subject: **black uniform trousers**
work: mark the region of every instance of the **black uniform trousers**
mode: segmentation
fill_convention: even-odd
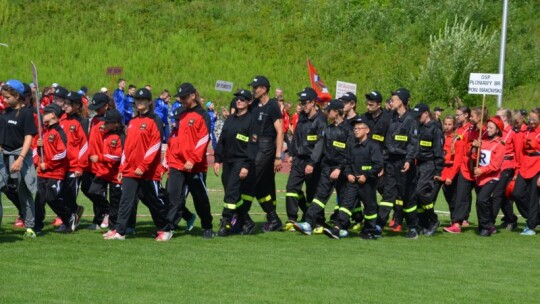
[[[452,223],[457,223],[461,224],[465,220],[467,220],[470,212],[470,208],[472,200],[472,189],[474,189],[476,185],[475,181],[471,181],[463,177],[462,173],[460,171],[457,177],[456,190],[455,207],[449,207],[455,211],[451,215]]]
[[[242,223],[245,220],[247,212],[247,208],[253,200],[253,196],[249,194],[253,190],[255,172],[254,172],[253,168],[248,168],[248,174],[245,179],[241,180],[239,176],[244,164],[243,162],[233,162],[223,161],[223,171],[221,177],[222,183],[225,191],[224,200],[224,207],[222,213],[222,217],[226,224],[230,224],[235,213]]]
[[[128,177],[124,177],[122,181],[122,193],[119,205],[118,212],[117,222],[115,226],[116,231],[121,235],[125,235],[134,207],[137,205],[139,191],[145,194],[143,202],[148,208],[152,216],[154,223],[159,231],[172,231],[172,226],[166,217],[167,207],[158,197],[158,182],[142,179]]]
[[[478,221],[478,225],[479,229],[488,229],[494,225],[494,220],[495,216],[493,214],[494,209],[492,205],[492,195],[494,191],[497,186],[498,182],[497,180],[492,180],[482,186],[476,186],[476,194],[477,196],[476,205]]]
[[[169,208],[167,217],[171,223],[182,217],[177,215],[181,214],[185,207],[186,201],[185,190],[186,192],[186,185],[193,198],[195,209],[201,221],[201,227],[204,229],[212,229],[212,218],[209,200],[203,173],[192,173],[171,168],[170,168],[167,188]]]
[[[78,191],[80,182],[79,178],[75,176],[74,172],[67,172],[67,173],[64,179],[63,184],[62,190],[60,194],[60,197],[72,213],[76,213],[78,208],[77,199]]]
[[[63,186],[63,181],[61,180],[49,178],[44,178],[38,177],[37,192],[35,202],[35,225],[34,227],[36,231],[40,231],[44,228],[45,206],[47,203],[51,208],[62,220],[66,225],[70,222],[71,218],[74,214],[70,211],[60,198],[60,193]]]
[[[262,208],[267,214],[275,211],[276,194],[276,190],[274,166],[276,148],[274,139],[270,138],[258,138],[258,149],[255,160],[255,196]]]
[[[321,174],[316,193],[311,205],[307,208],[305,219],[313,228],[316,224],[323,225],[324,223],[324,213],[325,207],[335,187],[338,196],[340,196],[343,189],[343,185],[347,182],[342,172],[337,180],[331,180],[330,175],[336,168],[335,166],[331,166],[323,163],[321,166]]]
[[[443,180],[442,185],[443,194],[447,203],[448,203],[449,209],[450,214],[453,214],[456,203],[457,185],[457,177],[454,177],[454,178],[451,185],[446,185]]]
[[[305,168],[310,160],[309,157],[300,157],[294,157],[292,163],[291,171],[289,175],[286,187],[286,207],[288,220],[295,221],[298,219],[298,209],[300,208],[304,215],[308,207],[311,203],[315,195],[321,174],[320,166],[314,166],[313,174],[307,175],[305,173]],[[305,197],[302,188],[302,187],[305,182],[306,190]]]
[[[414,193],[411,199],[413,204],[418,206],[418,215],[420,226],[423,228],[429,228],[431,224],[437,222],[438,218],[434,210],[434,206],[436,201],[437,195],[440,188],[440,183],[434,180],[435,172],[435,163],[432,161],[417,161],[416,168],[416,185]]]
[[[177,214],[175,215],[173,223],[174,229],[178,229],[179,228],[179,224],[181,219],[184,219],[186,222],[190,220],[194,215],[188,208],[187,210],[186,204],[183,204],[183,208],[182,209],[178,209]],[[169,207],[170,205],[168,193],[166,189],[168,189],[168,179],[165,186],[163,190],[166,201],[168,205]],[[186,199],[189,193],[189,189],[188,189],[187,185],[185,185],[183,190],[182,191],[184,195],[184,200]],[[206,181],[206,174],[204,180]]]
[[[505,223],[512,224],[516,224],[518,219],[513,210],[513,203],[511,199],[506,198],[506,188],[508,184],[512,179],[514,175],[514,169],[506,169],[501,172],[499,180],[496,187],[493,192],[492,198],[493,202],[493,220],[494,224],[499,211],[500,209],[503,213],[504,217],[501,219]]]
[[[522,215],[527,219],[526,223],[528,228],[533,229],[539,224],[540,220],[539,218],[540,214],[539,197],[540,199],[540,187],[537,186],[537,182],[540,177],[540,172],[530,179],[525,179],[519,174],[517,178],[515,186],[513,191],[513,195],[516,200],[516,204]]]
[[[85,171],[82,176],[81,187],[81,191],[89,198],[93,205],[93,210],[94,214],[93,223],[98,225],[102,223],[105,215],[109,213],[109,205],[106,196],[98,195],[91,194],[89,190],[92,184],[93,179],[95,178],[95,174]]]
[[[353,211],[361,201],[364,206],[364,226],[362,230],[365,233],[374,233],[376,224],[378,206],[377,205],[376,192],[377,180],[368,180],[363,184],[346,182],[343,186],[343,191],[341,191],[340,202],[340,206],[337,214],[333,221],[334,224],[342,229],[348,230],[350,224],[350,219]]]
[[[115,230],[115,226],[117,222],[118,212],[122,191],[121,184],[117,184],[109,182],[96,176],[93,180],[89,190],[89,193],[94,196],[100,196],[107,202],[109,218],[109,230]],[[133,210],[128,227],[134,227],[134,219],[136,216],[136,208],[134,208],[134,213]],[[107,191],[109,195],[107,199]]]

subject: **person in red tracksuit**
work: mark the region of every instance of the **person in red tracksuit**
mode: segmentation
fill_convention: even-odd
[[[516,200],[516,204],[521,207],[519,209],[525,211],[524,214],[527,219],[526,226],[521,235],[536,235],[535,229],[539,223],[540,205],[539,207],[540,189],[540,108],[535,108],[529,114],[529,130],[524,134],[519,158],[520,160],[518,175],[512,195]]]
[[[77,217],[75,213],[70,211],[60,198],[60,194],[63,186],[63,180],[69,165],[67,154],[67,140],[64,132],[58,123],[60,117],[62,113],[61,107],[55,104],[50,104],[44,108],[44,113],[43,120],[45,127],[42,135],[43,139],[36,139],[36,148],[33,152],[34,162],[38,169],[38,191],[36,195],[36,204],[35,208],[36,212],[35,229],[36,233],[41,232],[44,226],[43,222],[45,215],[45,205],[48,204],[51,208],[62,220],[66,224],[66,228],[61,232],[73,232],[76,227]]]
[[[105,116],[103,115],[108,111],[110,99],[109,96],[103,93],[96,93],[93,97],[88,109],[95,111],[96,115],[91,118],[89,123],[88,150],[88,157],[83,160],[84,171],[82,177],[81,186],[81,190],[92,202],[94,215],[92,223],[87,229],[92,230],[97,230],[108,227],[108,201],[100,195],[95,195],[89,192],[93,180],[98,172],[100,172],[102,164],[98,161],[103,149],[103,137],[105,133],[105,123],[98,118]]]
[[[479,235],[487,237],[497,232],[494,223],[493,208],[492,204],[494,191],[500,179],[502,170],[501,167],[503,163],[506,149],[504,143],[500,140],[504,130],[504,125],[502,120],[499,116],[495,116],[487,120],[486,129],[486,136],[480,141],[476,139],[473,143],[472,156],[472,160],[478,164],[473,171],[476,182],[476,193],[477,197],[476,202],[478,221]],[[477,153],[478,149],[480,149],[480,153]]]
[[[186,184],[192,196],[196,211],[200,219],[203,230],[203,238],[210,239],[215,236],[212,226],[212,218],[204,175],[207,171],[207,164],[206,153],[209,142],[210,118],[201,105],[198,93],[194,86],[190,83],[181,84],[175,97],[179,97],[186,110],[180,114],[178,127],[170,136],[166,155],[167,163],[169,167],[169,177],[167,185],[167,190],[170,206],[168,217],[171,222],[178,218],[178,213],[185,205],[184,189]]]
[[[459,148],[456,150],[456,145],[464,144],[469,142],[469,137],[474,129],[473,123],[471,121],[471,109],[467,106],[462,106],[457,108],[455,113],[456,117],[456,136],[460,139],[454,146],[456,152],[461,152]],[[467,197],[467,201],[468,203],[465,218],[461,223],[462,227],[466,227],[470,225],[468,221],[471,209],[472,202],[472,198],[469,193]],[[459,167],[462,163],[457,163],[458,167],[457,172],[459,172]],[[461,154],[459,159],[461,162]],[[453,195],[457,196],[457,192]],[[457,185],[457,178],[456,183]]]
[[[444,118],[443,125],[444,139],[443,152],[445,160],[444,167],[440,177],[435,175],[435,179],[441,182],[444,196],[448,204],[450,213],[452,214],[455,206],[456,186],[456,178],[459,167],[459,160],[456,160],[456,143],[462,139],[456,134],[455,123],[457,122],[455,117],[449,115]]]
[[[79,94],[75,92],[68,92],[63,108],[64,112],[59,123],[67,137],[67,156],[69,163],[69,167],[65,177],[62,191],[60,195],[64,203],[72,212],[77,214],[77,218],[79,221],[85,208],[76,203],[80,181],[88,154],[88,143],[86,131],[88,127],[88,121],[81,117],[82,109],[82,100]],[[63,225],[59,227],[60,231],[67,228]]]
[[[456,154],[455,161],[459,161],[459,170],[456,185],[456,194],[454,211],[451,215],[452,225],[444,228],[444,231],[451,233],[461,233],[461,227],[468,226],[467,218],[469,214],[472,198],[472,190],[475,186],[475,178],[473,172],[472,157],[473,141],[479,138],[480,131],[483,127],[481,123],[481,117],[488,118],[487,108],[482,115],[482,107],[476,107],[471,112],[471,125],[467,131],[461,131],[459,127],[456,133],[461,139],[455,143]]]
[[[137,90],[134,96],[137,115],[129,123],[119,171],[118,180],[122,182],[122,193],[119,205],[117,221],[114,234],[110,236],[104,236],[104,239],[113,240],[124,240],[132,211],[137,204],[139,191],[143,193],[144,197],[143,201],[149,209],[158,231],[156,241],[169,241],[172,237],[172,226],[166,218],[166,205],[158,197],[158,192],[153,181],[154,176],[161,162],[160,154],[161,150],[162,128],[162,123],[158,116],[154,113],[152,97],[149,90],[143,88]]]

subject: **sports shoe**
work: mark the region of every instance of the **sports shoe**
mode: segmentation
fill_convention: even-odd
[[[278,231],[282,229],[283,225],[280,219],[277,216],[272,220],[264,224],[263,231],[265,232],[269,232]]]
[[[24,220],[20,217],[18,217],[15,221],[13,225],[13,228],[16,229],[24,228],[25,227]]]
[[[396,225],[392,227],[391,226],[391,231],[398,233],[402,231],[402,225],[396,224],[398,225]]]
[[[94,224],[94,223],[90,225],[85,229],[90,230],[99,230],[101,229],[100,225],[96,224]]]
[[[389,222],[389,227],[392,227],[396,224],[394,219],[391,219],[390,224]]]
[[[360,238],[361,238],[365,240],[375,240],[378,238],[372,233],[366,232],[362,232],[359,234]]]
[[[211,229],[206,229],[205,231],[204,229],[203,235],[203,239],[211,239],[215,236],[215,232]]]
[[[441,222],[437,221],[433,223],[432,223],[429,228],[425,229],[424,234],[424,235],[429,236],[433,236],[436,232],[440,225],[440,223]]]
[[[311,235],[312,233],[312,229],[310,224],[306,222],[294,222],[293,225],[294,229],[299,232],[305,235]]]
[[[418,239],[418,234],[416,229],[415,228],[411,228],[406,234],[405,237],[409,239]]]
[[[77,218],[76,216],[75,228],[79,228],[78,227],[82,218],[83,213],[85,209],[84,206],[80,205],[77,207],[76,214]]]
[[[322,226],[318,225],[313,229],[312,233],[313,231],[313,234],[323,234],[324,232],[324,228]]]
[[[63,223],[62,219],[61,218],[57,216],[53,221],[52,224],[53,226],[58,227],[62,225]]]
[[[157,241],[164,242],[168,241],[172,238],[173,234],[172,232],[166,231],[158,231],[158,234],[156,238],[154,239]]]
[[[257,228],[256,224],[250,219],[246,219],[246,220],[242,228],[241,236],[242,235],[250,235],[254,234]]]
[[[191,218],[187,221],[185,229],[186,232],[190,232],[194,228],[194,224],[197,217],[194,213]]]
[[[493,226],[492,226],[489,228],[488,229],[490,233],[491,234],[495,234],[497,233],[497,229]]]
[[[360,232],[362,228],[361,224],[359,223],[357,223],[351,227],[350,230],[354,232]]]
[[[67,232],[67,226],[64,224],[61,225],[54,230],[56,232],[64,233]]]
[[[283,231],[288,232],[294,232],[295,230],[293,224],[293,222],[289,220],[290,221],[287,221],[283,227]]]
[[[101,235],[105,238],[106,237],[110,237],[116,234],[116,230],[110,230]]]
[[[462,225],[461,223],[461,227],[469,227],[471,225],[469,221],[467,220],[463,220]]]
[[[348,230],[344,230],[343,229],[339,230],[339,237],[342,238],[346,238],[349,234]]]
[[[489,229],[481,229],[479,233],[479,236],[483,237],[487,237],[491,236],[491,233]]]
[[[339,230],[340,229],[335,227],[333,228],[323,228],[323,233],[326,235],[330,238],[336,239],[340,239]]]
[[[517,223],[506,223],[505,227],[504,228],[509,231],[511,231],[517,228]]]
[[[109,216],[107,213],[104,217],[104,218],[101,224],[100,225],[101,228],[105,229],[109,227]]]
[[[382,236],[382,227],[378,225],[376,225],[376,227],[374,228],[376,228],[374,233],[373,234],[375,238],[381,238]]]
[[[455,223],[451,225],[451,226],[443,228],[443,230],[449,233],[457,234],[461,233],[461,228],[459,224],[460,223]]]
[[[217,234],[220,237],[226,237],[230,235],[231,233],[231,223],[228,223],[224,220],[222,220],[220,224],[220,227]]]
[[[534,230],[527,227],[520,233],[520,235],[529,236],[536,235],[536,232]]]
[[[125,236],[121,235],[115,231],[115,233],[113,235],[107,236],[104,237],[105,240],[125,240]]]
[[[77,216],[74,212],[73,214],[71,214],[69,221],[66,226],[67,230],[63,232],[74,232],[76,228]]]
[[[35,231],[31,228],[26,228],[26,230],[23,236],[27,238],[36,238],[36,236],[37,236]]]

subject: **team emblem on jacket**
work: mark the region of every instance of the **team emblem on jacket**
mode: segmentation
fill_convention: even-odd
[[[70,132],[75,132],[76,128],[76,126],[75,125],[71,125],[69,129]]]
[[[100,129],[101,132],[105,131],[105,124],[102,124],[99,129]]]
[[[112,148],[116,148],[118,143],[118,141],[116,140],[112,140],[111,142],[111,146]]]
[[[147,126],[147,125],[148,124],[144,123],[140,125],[139,129],[142,130],[146,130]]]
[[[53,142],[54,141],[56,136],[54,135],[56,134],[50,134],[48,138],[49,143],[50,142]]]
[[[189,126],[192,126],[194,124],[195,120],[194,119],[190,119],[188,123]]]

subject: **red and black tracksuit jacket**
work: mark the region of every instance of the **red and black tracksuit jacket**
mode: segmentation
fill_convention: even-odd
[[[536,176],[540,170],[540,126],[534,129],[531,128],[524,134],[522,144],[522,148],[520,152],[520,156],[519,173],[524,179],[530,179]]]
[[[88,153],[88,144],[87,135],[85,131],[85,127],[87,124],[79,115],[63,115],[59,123],[67,137],[67,157],[69,161],[69,165],[68,172],[82,172],[87,165]]]
[[[117,178],[119,171],[121,159],[123,151],[124,135],[122,131],[118,131],[110,131],[105,133],[103,139],[102,153],[98,155],[98,161],[101,165],[98,172],[96,174],[97,177],[109,182],[113,183],[118,184],[120,183]]]
[[[103,154],[103,139],[105,132],[105,123],[97,118],[99,116],[94,116],[90,123],[90,130],[88,140],[88,156],[97,155]],[[101,169],[102,164],[99,162],[89,162],[88,157],[83,160],[83,164],[85,168],[85,171],[91,172],[93,174],[97,174]]]
[[[37,145],[37,138],[34,138],[34,146],[36,146],[33,150],[33,155],[34,163],[38,168],[37,177],[50,179],[63,180],[69,166],[67,155],[67,138],[62,128],[56,123],[45,128],[43,132],[43,147],[38,148]],[[45,170],[42,170],[40,164],[45,162]],[[43,152],[43,159],[41,159],[41,149]]]

